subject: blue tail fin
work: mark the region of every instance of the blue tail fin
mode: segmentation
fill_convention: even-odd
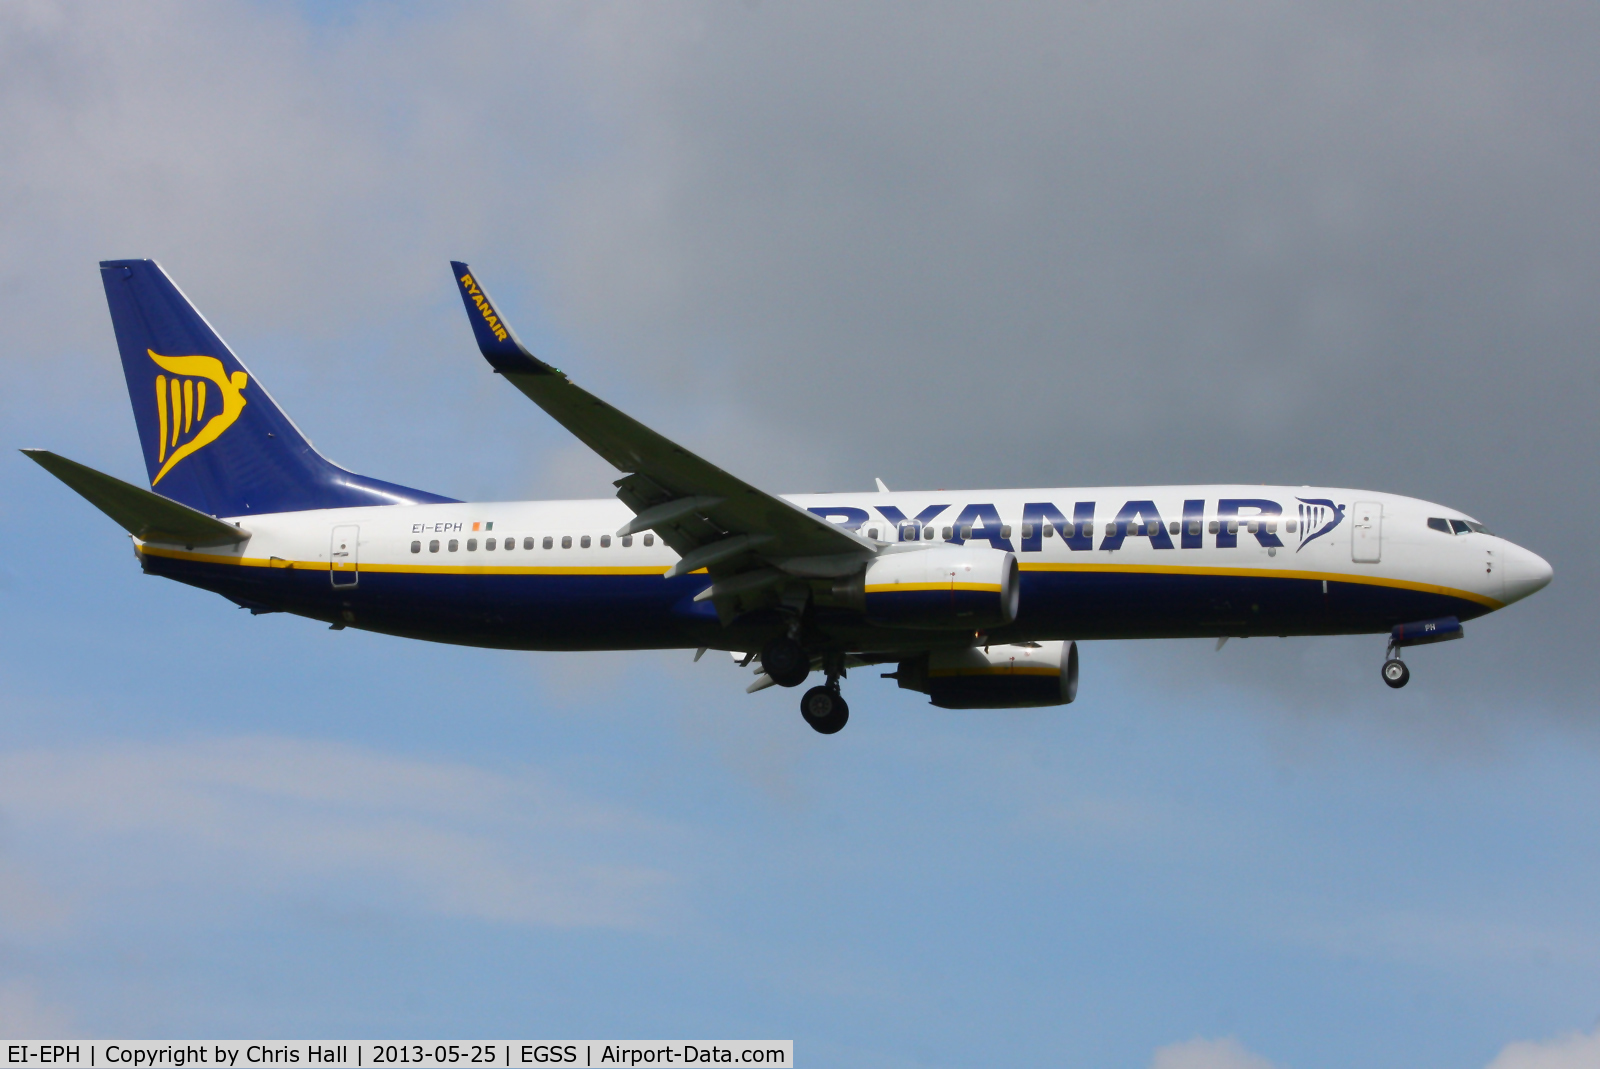
[[[151,483],[155,492],[216,517],[340,507],[448,502],[452,499],[356,475],[325,460],[311,445],[153,260],[118,260],[99,264]]]

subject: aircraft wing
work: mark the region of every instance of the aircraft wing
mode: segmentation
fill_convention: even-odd
[[[481,352],[493,368],[625,476],[616,482],[618,497],[637,515],[618,535],[653,529],[682,558],[668,576],[708,568],[720,588],[733,575],[744,581],[731,584],[744,590],[761,577],[740,574],[777,567],[787,574],[817,576],[849,574],[878,549],[875,543],[741,480],[654,431],[571,382],[564,373],[535,357],[516,337],[467,265],[452,261],[453,273]]]

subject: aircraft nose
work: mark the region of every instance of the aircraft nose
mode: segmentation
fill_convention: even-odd
[[[1505,602],[1509,604],[1533,594],[1550,583],[1553,576],[1553,568],[1546,560],[1531,551],[1513,543],[1507,543],[1504,555],[1504,572]]]

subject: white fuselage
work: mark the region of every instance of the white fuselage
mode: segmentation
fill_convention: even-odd
[[[945,543],[980,542],[1017,555],[1024,586],[1015,638],[1374,632],[1429,615],[1471,618],[1523,598],[1549,581],[1550,567],[1534,553],[1488,533],[1457,510],[1397,495],[1324,487],[1209,485],[793,495],[787,499],[899,552]],[[621,648],[645,645],[748,647],[736,628],[717,642],[720,624],[691,599],[710,582],[704,573],[662,579],[678,556],[651,534],[615,535],[634,515],[616,499],[360,507],[240,517],[251,537],[233,549],[142,546],[147,568],[222,592],[259,610],[280,609],[421,637],[518,648],[593,648],[607,645],[608,629]],[[863,625],[861,646],[875,633]]]

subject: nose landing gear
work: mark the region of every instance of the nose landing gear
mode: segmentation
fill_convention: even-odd
[[[1409,680],[1410,676],[1409,670],[1405,663],[1396,656],[1392,656],[1384,662],[1381,671],[1383,680],[1389,687],[1397,689],[1405,686]]]

